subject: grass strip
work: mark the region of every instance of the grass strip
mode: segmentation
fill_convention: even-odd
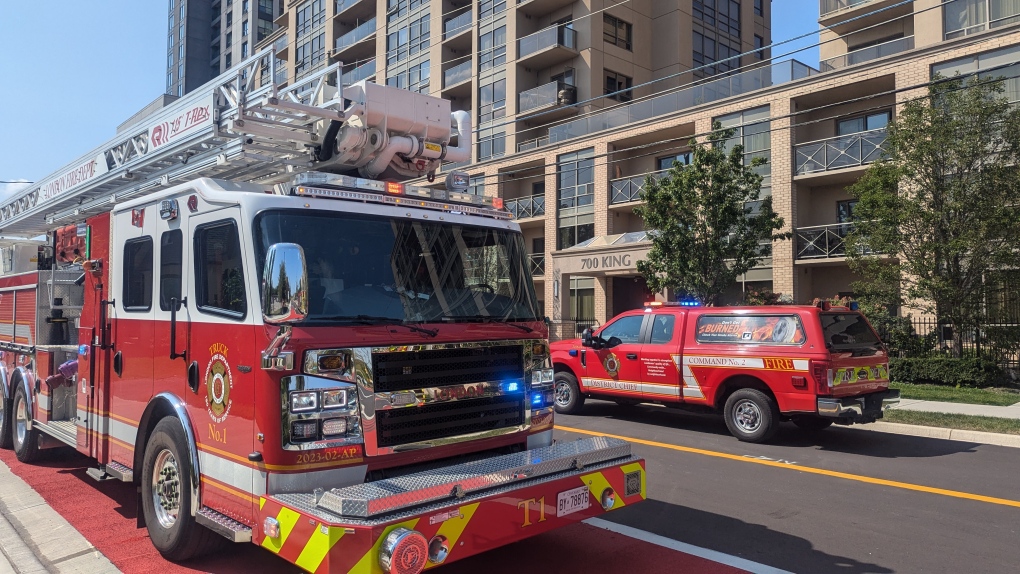
[[[895,382],[890,384],[890,388],[897,389],[901,391],[901,398],[907,399],[923,400],[1003,406],[1009,406],[1020,402],[1020,391],[1014,389],[992,388],[985,389],[964,387],[954,387],[938,385],[901,383]]]
[[[970,430],[1005,434],[1020,435],[1020,419],[1009,419],[993,417],[927,412],[898,410],[894,409],[886,411],[882,422],[888,422],[966,430]]]

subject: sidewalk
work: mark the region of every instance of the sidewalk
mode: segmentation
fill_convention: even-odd
[[[907,399],[901,399],[899,405],[895,408],[899,410],[943,413],[1015,419],[1020,419],[1020,402],[1010,406],[1001,406],[987,405]]]
[[[48,505],[42,497],[20,478],[14,474],[6,464],[0,461],[0,574],[72,573],[109,574],[120,572],[117,568],[62,517]]]

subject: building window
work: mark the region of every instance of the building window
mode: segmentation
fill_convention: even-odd
[[[325,20],[325,0],[310,0],[298,8],[296,14],[296,38],[301,38],[308,35],[318,27],[324,24]]]
[[[227,70],[231,68],[232,64],[232,53],[228,51],[225,55],[224,58],[224,64],[225,68],[223,69]]]
[[[175,19],[173,14],[172,13],[169,17],[169,29],[173,29],[174,27]]]
[[[249,24],[247,20],[246,20],[242,22],[242,35],[243,37],[247,37],[249,33]]]
[[[506,63],[506,27],[502,26],[479,36],[479,71],[484,71]]]
[[[881,112],[850,118],[841,119],[837,121],[837,135],[842,136],[885,128],[891,120],[891,111],[886,110]]]
[[[706,25],[716,27],[719,31],[740,39],[740,3],[735,0],[693,0],[693,16]]]
[[[232,31],[228,31],[225,36],[225,41],[227,49],[227,50],[231,50],[232,48]]]
[[[469,186],[466,191],[468,193],[479,196],[484,196],[485,179],[485,175],[475,175],[470,177]]]
[[[388,0],[387,5],[387,23],[398,19],[419,8],[428,4],[428,0]]]
[[[152,294],[153,264],[153,243],[152,238],[148,236],[127,241],[124,247],[123,288],[124,311],[143,312],[151,310]]]
[[[506,79],[502,79],[483,86],[479,87],[479,122],[483,123],[491,121],[505,116],[506,102]]]
[[[299,78],[315,70],[325,59],[325,32],[305,41],[298,45],[295,51],[295,77]]]
[[[557,249],[565,249],[594,237],[594,149],[590,148],[576,152],[559,155],[557,159]],[[550,204],[546,202],[547,212]]]
[[[423,16],[415,20],[408,26],[388,34],[387,39],[387,64],[391,65],[409,57],[428,50],[430,34],[430,17],[427,13]]]
[[[179,38],[182,42],[183,41],[185,37],[186,28],[182,25],[179,29]]]
[[[1015,64],[1003,67],[1003,63],[1010,62],[1016,62],[1020,57],[1020,47],[1015,45],[1006,48],[957,59],[933,65],[931,70],[933,78],[937,73],[943,77],[951,77],[957,74],[968,76],[976,75],[977,79],[988,80],[998,77],[1004,78],[1005,91],[1003,95],[1011,102],[1020,102],[1020,64]]]
[[[499,132],[488,136],[480,137],[478,145],[478,161],[482,161],[488,159],[505,155],[506,148],[505,143],[505,132]]]
[[[673,167],[674,161],[682,165],[690,165],[692,157],[690,152],[689,152],[657,158],[657,169],[660,171],[669,169]]]
[[[183,81],[185,77],[184,70],[184,64],[183,62],[179,62],[178,67],[178,78],[182,81]]]
[[[859,200],[844,200],[842,201],[837,201],[836,208],[837,206],[836,213],[837,223],[848,223],[853,221],[853,211]]]
[[[182,22],[182,24],[185,18],[185,14],[186,2],[181,2],[180,7],[179,15]]]
[[[228,27],[232,26],[233,16],[233,12],[227,12],[226,17],[226,26]]]
[[[171,299],[175,297],[178,301],[182,301],[182,264],[183,234],[179,228],[165,232],[161,236],[159,301],[161,310],[168,312],[171,308]]]
[[[506,10],[506,0],[479,0],[479,20],[493,16]]]
[[[764,10],[763,8],[764,0],[754,0],[754,14],[758,16],[764,16]]]
[[[241,57],[243,58],[247,58],[249,54],[248,53],[248,42],[246,41],[242,43],[241,53]]]
[[[174,60],[173,57],[173,53],[169,53],[171,54],[168,54],[168,68],[171,68],[173,65]]]
[[[760,60],[765,60],[764,40],[761,36],[755,35],[754,38],[754,46],[757,51],[755,56]]]
[[[233,219],[202,226],[196,230],[194,239],[197,306],[199,310],[209,313],[229,316],[233,318],[242,319],[246,311],[245,285],[237,226]]]
[[[271,20],[263,19],[260,18],[257,22],[257,31],[256,42],[259,42],[274,31],[275,26]]]
[[[944,16],[945,38],[951,39],[983,31],[988,28],[994,28],[1020,22],[1020,3],[1015,0],[956,0],[951,2],[946,2],[943,8]]]
[[[607,98],[613,99],[622,102],[626,102],[632,100],[633,96],[631,89],[632,85],[632,78],[623,75],[606,69],[605,78],[605,94]]]
[[[740,63],[738,56],[740,52],[738,39],[731,39],[697,25],[693,29],[692,39],[693,47],[693,61],[698,71],[694,74],[698,77],[727,73],[739,67]]]
[[[721,144],[726,150],[736,144],[743,144],[744,162],[747,166],[756,158],[761,157],[766,159],[768,163],[756,168],[756,172],[764,178],[762,183],[763,195],[770,193],[771,183],[771,168],[770,157],[771,149],[770,109],[768,105],[715,118],[724,129],[734,129],[734,135]],[[770,188],[767,193],[764,188]]]
[[[275,0],[258,0],[258,19],[267,20],[271,22],[274,18],[275,13],[273,5]]]
[[[590,278],[571,278],[570,283],[570,320],[594,321],[595,317],[595,306],[594,279]]]
[[[181,44],[179,47],[179,60],[183,60],[185,56],[185,44]]]
[[[171,71],[172,72],[168,72],[167,79],[167,86],[168,92],[172,89],[173,81],[173,72]]]
[[[604,14],[604,41],[627,50],[632,50],[632,24],[619,19],[608,14]]]
[[[243,0],[242,3],[242,12],[246,14],[249,10],[249,0]]]
[[[393,75],[387,77],[386,85],[421,93],[427,93],[429,89],[430,67],[430,60],[425,60],[421,62]]]

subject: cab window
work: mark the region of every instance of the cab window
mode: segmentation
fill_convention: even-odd
[[[640,339],[641,328],[644,317],[643,315],[633,315],[620,318],[607,326],[600,332],[600,337],[611,344],[634,344],[639,343]],[[611,339],[616,338],[618,342]]]
[[[246,308],[245,287],[237,226],[233,220],[225,220],[200,227],[196,230],[194,239],[195,251],[195,262],[197,282],[196,286],[197,306],[203,312],[223,315],[233,318],[244,319]]]
[[[653,316],[651,332],[650,344],[667,344],[672,340],[675,320],[675,316],[671,314],[659,314]]]
[[[153,266],[153,242],[149,236],[127,241],[124,248],[123,291],[124,310],[131,312],[145,312],[151,310],[152,296]]]

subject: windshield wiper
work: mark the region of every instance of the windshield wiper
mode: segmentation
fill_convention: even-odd
[[[504,319],[491,316],[481,315],[468,315],[466,316],[443,317],[442,320],[448,322],[456,322],[460,321],[471,322],[494,323],[498,323],[511,326],[526,332],[530,333],[535,330],[524,325],[517,324],[508,319]]]
[[[395,325],[404,327],[416,332],[422,333],[431,337],[437,336],[439,331],[434,329],[429,329],[409,324],[404,320],[391,317],[363,315],[350,316],[344,315],[317,317],[315,319],[321,320],[344,321],[367,325],[378,324]]]

